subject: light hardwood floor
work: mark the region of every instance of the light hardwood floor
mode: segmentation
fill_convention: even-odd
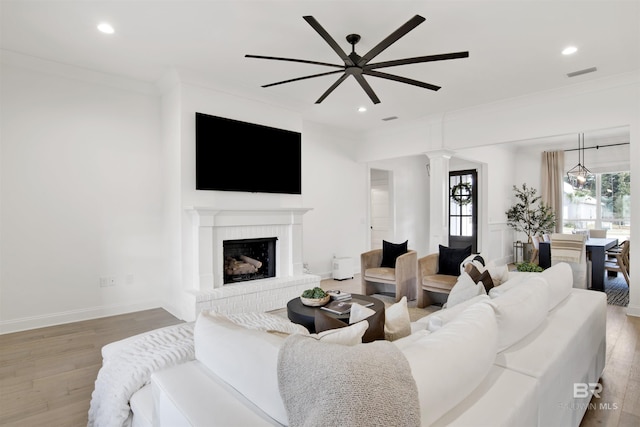
[[[0,425],[9,427],[62,426],[86,426],[88,408],[95,381],[101,362],[100,350],[103,345],[135,334],[182,322],[162,309],[154,309],[140,312],[9,334],[0,335]],[[608,305],[607,336],[607,359],[605,371],[602,379],[603,391],[600,399],[592,399],[593,408],[589,409],[581,425],[585,427],[600,426],[640,426],[640,318],[626,316],[624,308]],[[324,280],[321,285],[324,289],[341,289],[353,292],[359,292],[359,279],[341,281]]]

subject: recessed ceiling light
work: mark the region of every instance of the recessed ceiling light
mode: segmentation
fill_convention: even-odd
[[[576,53],[578,49],[574,46],[567,46],[562,52],[563,55],[570,55]]]
[[[100,32],[107,34],[112,34],[116,31],[114,29],[109,23],[103,22],[104,23],[100,23],[97,27]]]
[[[358,108],[358,112],[366,112],[367,110],[367,108],[363,106],[362,106]]]

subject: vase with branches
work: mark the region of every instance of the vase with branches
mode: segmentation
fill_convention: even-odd
[[[554,232],[556,224],[556,217],[551,207],[541,201],[541,196],[537,195],[537,190],[523,183],[521,187],[513,186],[514,195],[518,201],[505,212],[507,217],[507,225],[517,231],[526,234],[528,239],[528,243],[532,243],[532,237],[537,235]]]

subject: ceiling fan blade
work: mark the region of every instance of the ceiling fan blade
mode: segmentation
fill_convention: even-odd
[[[315,103],[318,104],[320,103],[347,78],[348,75],[345,72],[331,87],[330,86]]]
[[[363,70],[363,74],[369,75],[375,77],[391,80],[416,86],[436,91],[442,87],[434,85],[403,77],[381,72],[377,71],[369,70]]]
[[[379,54],[418,25],[425,21],[425,18],[419,15],[416,15],[408,21],[373,48],[363,56],[362,56],[357,65],[362,67]]]
[[[363,67],[366,70],[404,65],[436,61],[448,60],[452,59],[465,58],[469,56],[469,51],[465,52],[459,52],[444,54],[433,55],[409,58],[402,59],[377,63],[373,64],[369,64]]]
[[[333,64],[329,63],[321,62],[306,60],[290,58],[268,56],[254,55],[247,54],[245,57],[250,58],[264,59],[273,60],[285,61],[301,63],[334,67],[344,69],[344,65]]]
[[[361,73],[355,73],[357,74],[353,74],[354,78],[355,78],[374,104],[379,104],[380,102],[379,98],[377,96],[371,87],[362,75]]]
[[[330,46],[340,57],[344,61],[346,65],[351,66],[355,65],[353,61],[349,57],[342,49],[337,43],[319,23],[313,16],[302,16]]]
[[[336,70],[338,71],[333,71],[322,73],[311,75],[301,77],[273,83],[264,85],[261,87],[265,88],[273,86],[297,81],[311,78],[334,74],[341,72],[343,71],[341,70]]]

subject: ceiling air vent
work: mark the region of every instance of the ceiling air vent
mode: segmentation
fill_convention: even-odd
[[[381,120],[385,121],[389,121],[398,119],[398,117],[396,116],[392,116],[384,118]]]
[[[589,73],[597,71],[597,69],[596,67],[592,67],[590,68],[589,68],[572,72],[568,73],[567,74],[568,77],[573,77]]]

